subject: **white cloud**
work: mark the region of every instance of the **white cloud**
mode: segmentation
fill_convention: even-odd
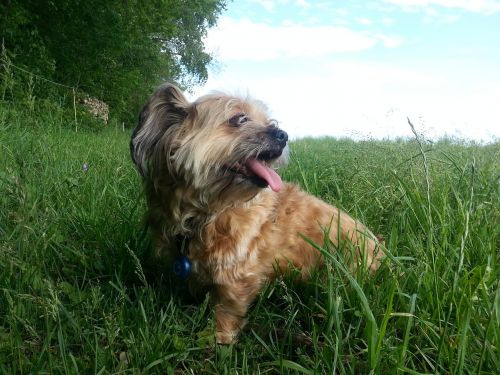
[[[309,2],[305,0],[296,0],[295,3],[297,6],[305,8],[309,8],[311,6]]]
[[[378,34],[374,34],[374,35],[377,39],[381,41],[386,48],[396,48],[401,45],[402,41],[403,40],[399,37],[388,36],[380,33],[376,33]]]
[[[441,17],[441,22],[446,23],[452,23],[457,22],[460,18],[459,16],[455,15],[445,15]]]
[[[371,25],[373,23],[370,19],[361,17],[359,18],[356,19],[356,20],[359,24],[366,25]]]
[[[276,5],[288,5],[290,2],[290,0],[250,0],[250,2],[257,4],[263,7],[266,11],[270,12],[274,10]],[[311,4],[306,0],[295,0],[293,4],[299,7],[304,8],[310,8]]]
[[[275,3],[274,1],[270,0],[251,0],[251,2],[256,3],[258,4],[264,8],[268,11],[272,11],[274,9]]]
[[[427,8],[431,6],[438,6],[448,8],[461,9],[467,11],[486,14],[489,15],[500,11],[500,2],[495,0],[383,0],[384,2],[396,5],[401,6],[405,9]]]
[[[373,34],[366,32],[355,31],[344,27],[324,26],[284,25],[276,26],[253,22],[247,19],[237,20],[226,17],[222,17],[217,27],[209,31],[206,42],[207,50],[213,53],[222,61],[244,60],[249,61],[260,61],[284,58],[316,58],[337,53],[357,52],[369,49],[380,43],[385,47],[394,48],[401,44],[401,39],[377,33]]]
[[[394,24],[395,20],[394,18],[390,17],[384,17],[381,19],[381,23],[387,26],[390,25]]]

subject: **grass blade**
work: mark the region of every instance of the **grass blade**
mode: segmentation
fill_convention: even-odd
[[[403,343],[398,363],[398,370],[404,367],[404,363],[406,355],[408,349],[408,345],[410,338],[410,334],[413,323],[416,299],[417,295],[413,293],[410,300],[410,310],[408,314],[408,319],[405,332]]]

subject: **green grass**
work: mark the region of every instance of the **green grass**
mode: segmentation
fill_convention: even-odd
[[[301,374],[496,374],[499,364],[500,308],[499,270],[500,208],[499,200],[500,144],[484,146],[443,141],[424,145],[427,169],[416,141],[364,141],[307,139],[291,143],[291,164],[282,174],[286,180],[300,184],[304,189],[350,212],[383,237],[392,256],[372,279],[361,273],[351,276],[346,273],[341,259],[325,251],[328,266],[305,285],[292,285],[280,279],[268,286],[251,309],[248,327],[234,346],[216,346],[213,342],[213,313],[207,300],[196,304],[190,301],[182,284],[172,281],[169,270],[148,261],[150,242],[142,222],[145,206],[139,179],[129,159],[128,136],[112,125],[101,131],[82,126],[76,134],[71,119],[55,106],[20,110],[4,102],[0,104],[0,373],[24,374],[33,373],[86,373]]]

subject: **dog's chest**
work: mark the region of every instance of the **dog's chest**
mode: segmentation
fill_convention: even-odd
[[[263,227],[270,219],[274,206],[268,202],[258,201],[243,207],[239,207],[228,210],[216,217],[214,221],[207,226],[204,232],[204,241],[198,245],[197,254],[193,259],[197,269],[204,268],[215,280],[220,275],[226,278],[228,273],[235,277],[252,272],[259,260],[259,253],[266,244],[261,232]]]

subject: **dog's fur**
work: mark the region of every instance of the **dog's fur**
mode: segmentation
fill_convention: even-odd
[[[148,220],[152,229],[155,249],[159,255],[174,259],[182,253],[192,261],[192,272],[188,281],[192,292],[209,289],[215,305],[217,343],[232,343],[244,323],[247,309],[266,282],[292,266],[300,270],[303,278],[307,278],[311,270],[322,263],[320,253],[304,240],[303,235],[322,246],[327,232],[333,246],[339,248],[339,239],[354,244],[356,256],[352,260],[351,271],[361,264],[373,271],[379,267],[381,254],[377,240],[368,229],[345,213],[302,191],[292,184],[282,184],[277,174],[270,169],[285,159],[287,136],[266,113],[266,108],[261,102],[248,100],[219,93],[204,96],[191,103],[187,101],[181,91],[173,85],[165,84],[158,89],[144,108],[131,140],[131,155],[144,180],[149,208]],[[188,245],[181,249],[180,241]]]

